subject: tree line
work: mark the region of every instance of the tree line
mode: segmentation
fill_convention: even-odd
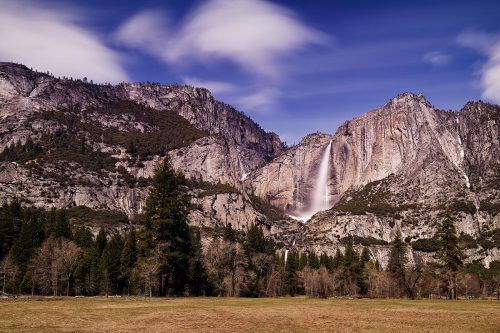
[[[353,237],[348,238],[343,251],[338,250],[334,256],[306,251],[286,251],[265,234],[259,226],[253,225],[245,232],[235,230],[229,224],[219,230],[208,233],[187,224],[190,199],[185,178],[173,170],[167,161],[156,174],[144,210],[126,232],[108,232],[103,228],[94,236],[90,229],[82,225],[71,227],[65,210],[46,210],[24,207],[16,199],[0,208],[0,280],[3,293],[24,293],[48,295],[130,295],[163,296],[169,295],[267,297],[305,295],[313,297],[347,296],[352,297],[405,297],[412,298],[436,296],[449,298],[499,296],[500,280],[500,261],[493,261],[486,269],[478,260],[464,265],[464,254],[451,217],[443,222],[437,234],[439,246],[434,258],[425,262],[421,256],[409,251],[409,247],[398,234],[390,246],[389,260],[385,268],[371,256],[368,247],[354,245]]]

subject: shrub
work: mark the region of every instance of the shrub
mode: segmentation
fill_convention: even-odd
[[[500,203],[498,203],[484,200],[480,202],[480,205],[479,210],[482,211],[487,212],[492,215],[494,216],[498,214],[500,211]]]
[[[438,238],[435,236],[431,237],[433,238],[424,238],[416,240],[411,243],[412,248],[417,251],[428,252],[434,252],[438,251],[440,247],[440,243]]]
[[[115,225],[119,224],[128,223],[128,219],[125,213],[117,211],[111,210],[95,210],[85,206],[76,206],[66,210],[67,217],[75,223],[80,224],[85,224],[89,223],[97,225]]]

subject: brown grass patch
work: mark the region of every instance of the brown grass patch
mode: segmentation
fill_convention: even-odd
[[[30,299],[0,301],[0,332],[200,332],[454,332],[500,332],[500,302],[496,301],[392,300],[325,300],[302,298],[279,298],[259,299],[225,298],[128,299],[83,298],[77,299],[68,298],[56,300],[44,299],[37,301]]]

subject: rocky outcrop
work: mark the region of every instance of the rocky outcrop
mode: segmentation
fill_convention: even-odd
[[[241,167],[240,176],[261,166],[266,162],[279,155],[286,149],[276,134],[263,131],[260,126],[242,113],[228,105],[215,100],[207,89],[188,86],[171,86],[136,84],[125,84],[120,87],[126,92],[130,100],[143,104],[158,110],[174,110],[197,128],[206,131],[212,135],[219,136],[232,145],[240,147],[241,151]]]
[[[500,107],[480,102],[470,102],[459,112],[437,110],[421,95],[405,93],[390,100],[386,105],[348,121],[339,127],[332,140],[328,186],[332,210],[319,213],[306,223],[295,240],[295,247],[333,254],[338,249],[343,249],[343,240],[351,234],[366,243],[389,243],[399,231],[409,244],[418,240],[433,237],[444,218],[454,218],[458,233],[480,238],[492,230],[500,230],[500,182],[499,120]],[[250,191],[293,213],[308,206],[322,151],[327,146],[330,136],[317,134],[306,137],[302,142],[251,175],[247,182]],[[485,263],[498,258],[494,248],[478,246],[471,258],[482,258]],[[372,245],[369,250],[384,263],[383,254],[388,245]]]
[[[455,171],[462,174],[462,183],[466,185],[467,181],[464,169],[465,161],[458,131],[453,127],[441,126],[446,119],[443,112],[435,109],[420,95],[402,94],[388,102],[385,106],[355,118],[341,125],[333,137],[331,152],[329,189],[331,205],[337,202],[348,189],[354,186],[361,186],[373,181],[379,180],[394,174],[405,172],[410,175],[415,166],[415,161],[423,162],[427,159],[437,156],[446,160]],[[290,149],[284,154],[253,174],[249,185],[257,195],[268,198],[275,204],[281,207],[294,209],[302,207],[307,204],[311,184],[320,161],[321,151],[327,145],[330,136],[312,135],[304,140],[297,146]],[[302,197],[300,184],[304,189]],[[301,184],[301,179],[305,179],[305,184]],[[292,193],[299,193],[298,197]]]
[[[170,110],[176,112],[196,128],[205,131],[212,136],[219,137],[232,147],[236,148],[240,154],[239,165],[232,166],[238,173],[238,178],[264,164],[285,150],[285,146],[274,133],[267,133],[247,116],[228,105],[215,100],[207,89],[188,86],[151,84],[121,84],[116,86],[92,84],[78,80],[58,79],[46,74],[34,72],[23,66],[10,63],[0,63],[0,117],[1,121],[0,134],[0,151],[9,143],[19,140],[23,141],[31,134],[24,123],[32,112],[43,112],[60,109],[85,109],[90,107],[103,106],[119,101],[127,100],[146,105],[158,111]]]
[[[267,222],[267,218],[253,207],[250,202],[246,200],[242,194],[238,193],[218,193],[214,195],[193,197],[192,204],[197,208],[191,211],[189,215],[190,224],[195,226],[209,228],[222,228],[229,225],[236,230],[245,231],[252,225],[265,225]]]
[[[241,181],[249,173],[281,153],[286,148],[274,133],[267,133],[248,117],[229,106],[214,99],[207,89],[179,85],[141,84],[97,85],[85,81],[55,78],[48,74],[35,72],[23,66],[9,63],[0,63],[0,152],[14,143],[24,144],[29,138],[36,142],[54,133],[71,131],[69,137],[82,141],[82,147],[90,147],[95,152],[104,154],[103,158],[114,159],[115,170],[92,173],[75,160],[69,171],[57,161],[37,168],[37,180],[22,177],[33,171],[24,163],[16,164],[18,183],[22,184],[22,188],[11,186],[0,193],[0,200],[16,195],[31,198],[30,203],[39,206],[48,206],[48,200],[36,189],[44,183],[54,181],[54,177],[47,176],[55,170],[58,175],[81,180],[51,194],[50,206],[65,207],[75,201],[89,205],[121,210],[129,214],[136,213],[141,209],[146,190],[131,185],[130,175],[137,180],[150,178],[164,158],[158,154],[137,161],[130,153],[127,145],[133,141],[133,133],[147,133],[159,131],[153,115],[141,118],[136,112],[174,112],[188,121],[191,126],[204,132],[197,132],[195,137],[205,132],[205,137],[193,142],[183,142],[176,138],[159,137],[168,141],[177,140],[181,146],[168,152],[173,166],[188,177],[216,183],[226,183],[241,189]],[[153,109],[136,111],[123,101],[137,103]],[[102,141],[111,130],[114,143]],[[12,162],[3,162],[2,167],[9,171],[12,166]],[[153,142],[153,150],[160,151],[159,147],[164,142]],[[127,198],[133,198],[130,204],[118,202]],[[88,192],[85,182],[94,187],[94,191]],[[120,191],[112,186],[125,184]],[[128,142],[119,137],[131,136]],[[69,153],[69,162],[75,157]],[[119,201],[115,195],[124,196]],[[118,172],[122,166],[125,172]],[[114,109],[107,111],[111,104]]]
[[[297,145],[290,148],[284,153],[272,161],[262,168],[258,169],[249,176],[245,183],[251,192],[290,213],[299,212],[307,209],[310,204],[310,200],[321,158],[331,138],[329,135],[317,133],[307,136]]]
[[[345,237],[354,234],[368,246],[371,254],[383,264],[388,252],[387,244],[399,231],[410,245],[421,238],[432,238],[443,218],[453,217],[458,232],[484,241],[474,249],[469,249],[470,257],[489,262],[500,255],[492,236],[500,227],[500,107],[482,102],[470,102],[457,112],[437,110],[421,95],[407,93],[396,96],[383,106],[346,122],[332,135],[318,133],[307,136],[296,146],[286,148],[275,134],[265,132],[249,118],[228,105],[215,100],[206,89],[180,85],[141,84],[97,85],[77,80],[55,78],[48,74],[34,72],[21,65],[0,62],[0,155],[0,201],[22,196],[27,204],[39,207],[68,207],[81,205],[96,209],[118,210],[131,215],[140,211],[148,191],[149,180],[167,155],[175,169],[192,179],[231,185],[234,191],[195,195],[190,216],[191,224],[206,228],[217,228],[230,223],[240,231],[255,223],[264,226],[266,234],[278,239],[285,248],[311,249],[332,254],[343,247]],[[309,210],[319,166],[331,141],[327,184],[331,209],[317,214],[305,224],[296,221],[266,216],[251,199],[255,195],[293,215]],[[2,153],[7,147],[16,151],[8,156]],[[42,154],[37,143],[50,148]],[[170,131],[174,126],[182,131]],[[138,154],[137,143],[143,150]]]
[[[45,175],[41,175],[35,170],[23,167],[15,163],[8,164],[0,163],[0,176],[1,196],[2,200],[10,201],[14,198],[21,199],[25,205],[43,208],[65,208],[77,206],[84,206],[94,209],[103,209],[121,211],[131,215],[141,210],[148,192],[146,187],[132,187],[117,181],[117,175],[110,174],[100,175],[79,170],[76,164],[62,168],[58,166],[46,166]]]

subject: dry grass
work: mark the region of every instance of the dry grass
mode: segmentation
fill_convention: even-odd
[[[299,298],[244,299],[240,298],[189,298],[167,299],[123,299],[83,298],[51,299],[45,298],[38,301],[33,299],[0,301],[0,332],[200,332],[454,332],[500,332],[500,302],[494,301],[394,300],[326,300]]]

